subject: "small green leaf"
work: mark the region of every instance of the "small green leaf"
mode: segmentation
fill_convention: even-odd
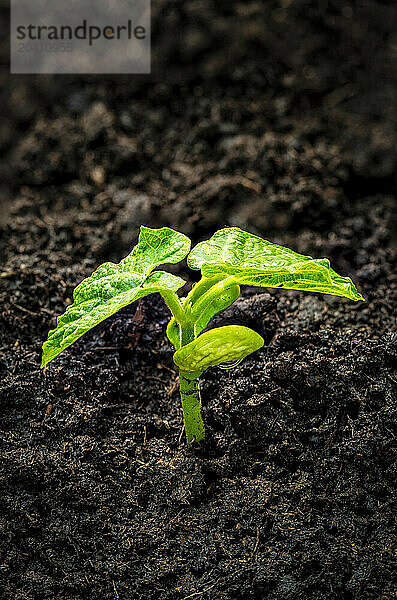
[[[204,333],[190,343],[184,346],[175,352],[173,358],[175,363],[179,368],[188,378],[193,379],[199,377],[207,368],[214,366],[225,365],[233,363],[227,367],[235,366],[251,353],[259,349],[264,345],[264,341],[262,337],[250,328],[234,325],[230,325],[213,329]]]
[[[117,264],[109,262],[103,264],[88,278],[82,281],[73,292],[74,303],[57,320],[57,327],[48,333],[48,339],[43,346],[42,367],[89,330],[130,303],[149,294],[165,290],[175,292],[185,284],[184,280],[169,273],[161,271],[152,271],[158,266],[165,263],[177,263],[186,256],[190,248],[190,240],[184,235],[166,227],[158,229],[141,227],[138,243],[129,255]]]
[[[205,300],[198,315],[194,320],[194,338],[198,337],[203,330],[207,327],[212,318],[233,304],[240,294],[240,286],[236,284],[232,285],[225,289],[222,289],[218,295],[207,299],[203,297],[208,290],[212,288],[217,281],[223,281],[222,277],[200,281],[200,289],[201,295],[194,294],[197,286],[193,287],[191,291],[185,300],[184,306],[185,310],[189,310],[189,314],[194,316],[194,312],[197,302],[201,299]],[[172,318],[167,327],[166,333],[169,340],[177,351],[181,346],[181,331],[180,326],[175,318]]]
[[[338,275],[331,267],[328,259],[314,259],[309,256],[301,255],[287,248],[277,245],[237,228],[225,228],[215,233],[209,240],[199,243],[191,252],[188,257],[188,263],[189,267],[196,270],[201,269],[204,277],[232,276],[236,283],[243,285],[295,289],[343,296],[356,301],[363,300],[350,278]]]
[[[205,306],[202,313],[195,324],[195,335],[199,336],[201,332],[205,329],[214,316],[215,316],[233,304],[240,295],[240,286],[236,284],[222,291],[219,296],[211,299],[207,306]]]

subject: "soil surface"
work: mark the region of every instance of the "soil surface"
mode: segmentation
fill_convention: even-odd
[[[395,436],[397,375],[395,201],[396,146],[395,3],[289,0],[262,2],[159,1],[153,3],[153,75],[101,77],[11,76],[2,70],[0,269],[0,437],[2,454],[0,512],[0,597],[9,600],[241,600],[395,600]],[[334,297],[275,290],[244,289],[242,297],[215,322],[247,324],[263,335],[267,345],[232,371],[209,370],[201,384],[207,439],[201,448],[184,445],[176,372],[165,330],[169,314],[157,294],[123,310],[87,334],[40,372],[41,344],[72,296],[74,286],[104,260],[119,261],[135,243],[139,225],[170,226],[189,234],[196,243],[224,225],[236,225],[302,253],[329,258],[337,272],[351,276],[367,300],[361,304]],[[170,268],[187,279],[192,276],[183,265]]]

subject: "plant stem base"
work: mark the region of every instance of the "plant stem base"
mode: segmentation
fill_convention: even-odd
[[[198,380],[197,379],[191,380],[181,371],[179,373],[180,390],[187,443],[189,444],[195,440],[199,442],[204,439],[205,435],[204,430],[204,426],[201,414],[201,403]]]

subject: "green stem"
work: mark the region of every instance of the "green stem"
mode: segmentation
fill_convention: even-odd
[[[164,290],[160,293],[177,322],[181,325],[186,322],[186,317],[179,298],[176,293],[171,291]]]
[[[218,278],[204,279],[195,286],[186,299],[183,305],[175,293],[163,290],[161,294],[171,312],[179,325],[180,339],[180,347],[186,346],[195,339],[195,325],[204,310],[230,286],[235,285],[234,277],[229,277],[220,280]],[[195,441],[199,442],[203,440],[205,436],[204,426],[201,414],[201,402],[198,381],[197,377],[192,379],[193,374],[179,370],[179,376],[180,390],[187,443]]]
[[[190,380],[183,371],[179,371],[180,394],[181,396],[186,437],[188,444],[195,440],[199,442],[205,438],[204,426],[201,414],[201,404],[198,379]]]
[[[181,347],[185,346],[186,345],[195,339],[194,330],[194,323],[193,323],[188,320],[187,322],[182,325],[180,329],[180,333],[181,337],[180,336]]]

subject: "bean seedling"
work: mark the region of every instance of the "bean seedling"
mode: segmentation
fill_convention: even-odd
[[[293,289],[343,296],[355,301],[363,300],[350,278],[338,275],[331,267],[328,259],[315,259],[305,256],[234,227],[219,230],[209,240],[199,243],[190,251],[191,242],[188,237],[167,227],[153,229],[142,226],[137,244],[129,255],[117,264],[109,262],[103,264],[77,286],[73,294],[74,301],[58,319],[56,328],[49,332],[47,341],[43,345],[42,368],[89,330],[124,307],[151,293],[159,292],[173,315],[167,328],[167,337],[176,350],[172,358],[179,370],[179,381],[187,443],[203,440],[205,436],[201,407],[198,379],[209,367],[220,366],[231,368],[240,363],[244,358],[264,345],[263,337],[247,327],[232,325],[206,330],[212,318],[230,306],[240,296],[240,285]],[[156,268],[165,263],[177,263],[186,257],[189,268],[201,271],[202,277],[192,288],[185,298],[180,298],[176,292],[187,283],[181,278]]]

